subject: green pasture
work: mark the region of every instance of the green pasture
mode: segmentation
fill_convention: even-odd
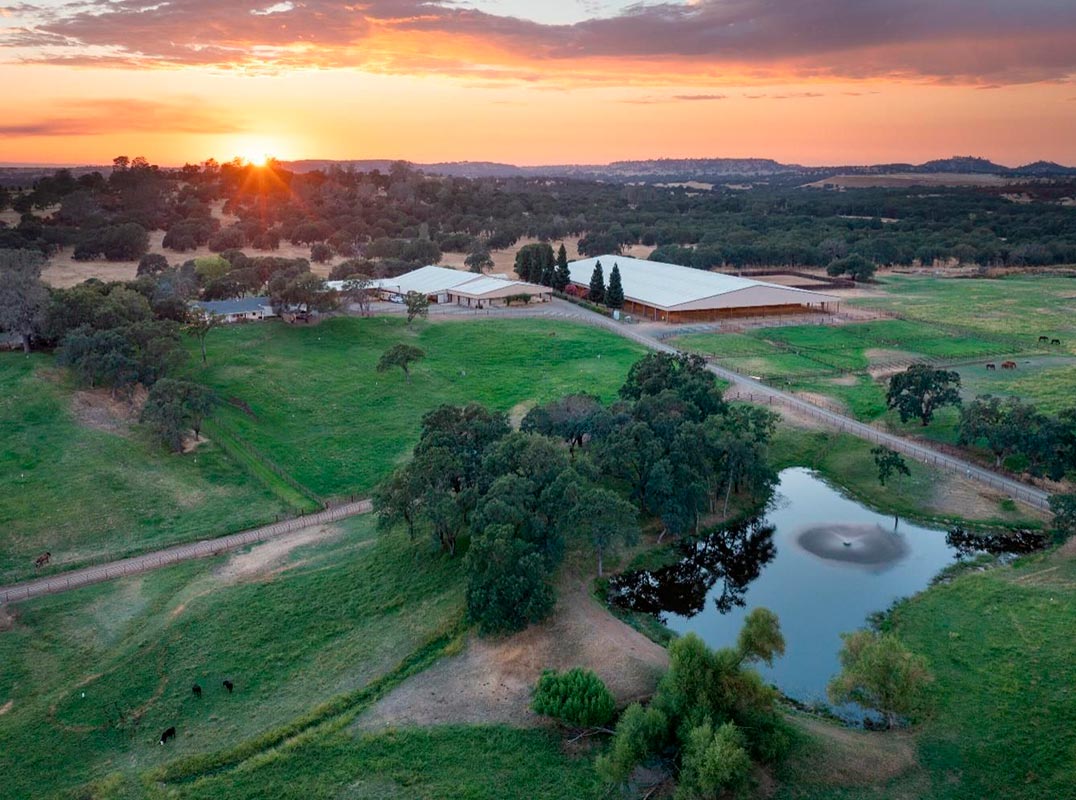
[[[566,753],[561,735],[554,731],[517,729],[504,726],[441,726],[425,729],[408,728],[354,736],[342,730],[327,731],[303,741],[297,741],[238,768],[206,776],[181,786],[182,797],[192,800],[257,800],[270,796],[284,800],[336,800],[340,798],[397,798],[409,800],[586,800],[607,797],[607,790],[597,777],[593,763],[595,748],[587,747],[575,755]]]
[[[340,317],[309,327],[272,323],[216,329],[208,338],[209,362],[192,366],[193,376],[210,384],[222,397],[246,403],[253,414],[225,404],[221,416],[236,435],[310,491],[325,497],[367,493],[407,454],[417,438],[423,414],[441,404],[480,403],[505,413],[524,403],[543,402],[571,392],[591,392],[611,401],[633,362],[645,353],[642,348],[611,333],[587,326],[541,320],[487,320],[418,324],[410,332],[402,319]],[[426,358],[413,368],[410,385],[399,370],[379,375],[375,367],[383,351],[402,340],[426,350]]]
[[[1057,276],[1013,276],[997,279],[975,278],[959,279],[901,275],[890,275],[880,279],[885,295],[850,300],[852,304],[886,309],[916,320],[958,326],[993,336],[1002,335],[1017,337],[1036,348],[1038,336],[1044,335],[1062,340],[1062,351],[1076,354],[1076,279]]]
[[[72,411],[73,389],[64,371],[54,367],[50,356],[1,353],[0,362],[0,502],[0,584],[34,576],[33,559],[45,550],[52,552],[55,569],[94,562],[190,540],[257,526],[286,511],[288,507],[211,442],[182,457],[167,452],[137,428],[115,432],[92,428],[78,421]]]
[[[1037,556],[1022,560],[1015,567],[967,574],[931,590],[900,606],[893,619],[895,629],[911,648],[927,658],[936,680],[930,693],[933,709],[918,735],[919,760],[931,775],[931,796],[946,800],[970,800],[983,797],[1023,799],[1074,797],[1076,776],[1076,664],[1071,657],[1071,632],[1076,626],[1076,562],[1071,558]]]
[[[0,773],[5,797],[46,797],[94,781],[137,787],[144,772],[167,765],[166,777],[202,771],[207,759],[219,767],[239,747],[258,749],[338,716],[370,700],[370,692],[421,661],[430,662],[458,632],[462,614],[461,562],[410,542],[404,532],[377,536],[371,516],[342,522],[336,537],[302,546],[283,557],[255,566],[259,545],[250,554],[195,562],[14,606],[14,628],[0,632],[0,707],[12,703],[0,719]],[[175,725],[178,737],[165,748],[157,744],[160,732]],[[233,695],[221,686],[225,678],[235,682]],[[201,699],[191,693],[195,682],[204,687]],[[261,788],[272,795],[272,783]]]

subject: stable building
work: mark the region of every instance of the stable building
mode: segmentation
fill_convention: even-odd
[[[408,294],[413,292],[426,296],[431,303],[442,304],[453,303],[474,308],[483,308],[507,306],[517,302],[546,302],[552,299],[551,288],[496,275],[483,275],[437,266],[426,266],[396,277],[373,280],[373,287],[381,299],[393,302],[403,302]],[[328,282],[327,287],[341,291],[346,284],[345,280]]]
[[[552,298],[552,288],[517,280],[508,280],[498,277],[479,277],[448,290],[448,301],[476,308],[508,306],[514,303],[523,304],[534,302],[549,302]]]
[[[587,291],[596,263],[601,262],[606,286],[614,264],[618,266],[625,297],[623,312],[648,319],[675,323],[713,321],[732,318],[817,312],[836,313],[841,299],[837,296],[688,267],[615,255],[604,256],[569,262],[570,281],[578,293]]]

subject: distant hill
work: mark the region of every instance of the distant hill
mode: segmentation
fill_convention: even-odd
[[[960,156],[917,164],[902,163],[811,167],[762,158],[688,158],[615,161],[607,164],[572,164],[525,166],[494,162],[469,162],[408,163],[413,167],[430,174],[469,178],[555,177],[594,180],[660,182],[691,180],[718,182],[736,178],[757,179],[781,178],[818,180],[833,175],[951,174],[1047,177],[1076,175],[1076,169],[1044,160],[1012,169],[974,156]],[[388,170],[393,160],[311,160],[286,162],[285,167],[299,172],[326,169],[333,165],[359,171]]]

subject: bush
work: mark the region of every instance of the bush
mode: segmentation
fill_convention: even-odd
[[[145,255],[140,259],[136,273],[138,276],[149,275],[156,275],[168,269],[169,265],[165,256],[157,253],[150,253]]]
[[[535,688],[531,707],[536,713],[551,717],[570,726],[583,728],[606,725],[612,718],[615,710],[615,699],[601,679],[593,672],[579,668],[575,668],[561,674],[550,670],[544,671]]]
[[[650,707],[645,709],[638,703],[633,703],[624,712],[618,722],[610,750],[597,758],[596,769],[601,778],[611,784],[622,784],[627,781],[635,767],[650,754],[660,751],[667,742],[669,731],[668,719],[660,710]]]
[[[748,787],[752,765],[751,760],[745,748],[746,741],[742,732],[730,721],[715,729],[707,722],[691,729],[688,733],[684,749],[679,782],[674,797],[678,800],[701,800],[717,797],[727,790],[735,795],[741,794]]]
[[[469,618],[478,625],[481,634],[493,634],[515,632],[543,619],[552,611],[555,601],[554,592],[548,581],[548,572],[544,560],[531,544],[513,537],[511,526],[497,525],[489,527],[483,535],[475,538],[466,557],[467,582],[466,601]]]

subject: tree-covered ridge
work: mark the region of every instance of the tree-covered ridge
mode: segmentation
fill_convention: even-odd
[[[72,244],[78,258],[138,258],[145,249],[145,232],[164,228],[166,248],[180,254],[203,244],[218,252],[246,248],[271,252],[283,241],[312,246],[312,259],[366,257],[389,265],[436,263],[443,251],[467,253],[480,265],[485,251],[510,247],[525,236],[551,242],[579,235],[581,255],[613,253],[635,244],[656,248],[655,258],[703,268],[766,265],[823,266],[854,255],[881,266],[950,259],[987,265],[1040,265],[1076,262],[1075,210],[1059,201],[1076,193],[1076,179],[1060,175],[1048,184],[963,188],[869,188],[830,192],[802,188],[794,184],[756,183],[747,191],[721,186],[707,192],[655,185],[627,185],[566,178],[463,178],[425,175],[401,162],[384,171],[357,172],[338,167],[296,174],[275,163],[263,168],[238,163],[189,165],[179,170],[162,170],[141,159],[119,159],[108,179],[96,172],[76,177],[64,170],[38,180],[29,192],[0,193],[0,206],[10,205],[23,215],[18,224],[0,230],[0,248],[49,249]],[[236,221],[225,226],[210,210],[219,200]],[[1012,202],[1012,193],[1027,193],[1032,202]],[[51,209],[43,218],[27,212]]]

